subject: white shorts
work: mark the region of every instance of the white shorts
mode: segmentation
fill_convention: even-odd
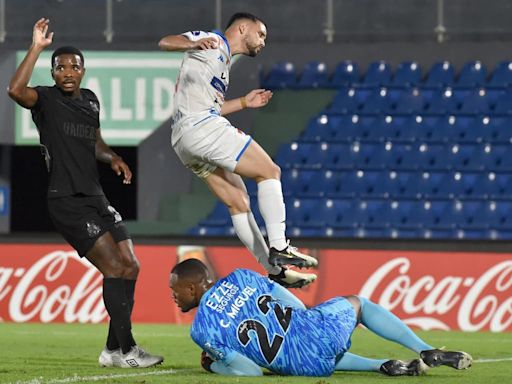
[[[228,120],[220,116],[211,115],[213,116],[193,127],[188,127],[179,139],[173,144],[173,148],[184,165],[192,170],[195,174],[201,178],[205,178],[214,172],[217,167],[233,172],[240,158],[249,145],[253,138],[231,125]]]

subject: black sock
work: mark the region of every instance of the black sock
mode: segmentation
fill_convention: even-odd
[[[123,279],[124,283],[125,291],[129,306],[130,314],[132,313],[134,304],[134,296],[136,280]],[[120,346],[113,328],[111,320],[109,323],[109,327],[106,346],[107,346],[107,349],[112,350],[118,349]],[[132,346],[137,345],[135,341],[132,334],[131,335],[130,345]]]
[[[134,296],[135,290],[136,280],[134,280],[124,279],[125,289],[126,295],[129,305],[130,310],[130,314],[132,313],[134,305]],[[131,344],[132,346],[136,345],[136,343],[133,337],[133,335],[131,335]]]
[[[106,309],[111,319],[110,324],[116,337],[118,344],[121,348],[123,353],[127,353],[131,348],[131,342],[133,339],[131,331],[130,308],[125,289],[124,279],[120,278],[104,278],[103,283],[103,297]],[[112,347],[107,340],[107,349],[117,349]]]

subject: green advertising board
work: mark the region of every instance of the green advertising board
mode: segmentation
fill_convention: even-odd
[[[97,96],[101,105],[100,115],[102,135],[106,142],[111,145],[136,146],[171,116],[172,102],[175,84],[182,58],[182,53],[98,51],[84,51],[86,73],[81,85],[82,88],[90,88]],[[25,145],[34,145],[39,143],[38,133],[32,121],[30,112],[16,105],[16,144]],[[34,69],[30,85],[54,85],[50,73],[51,50],[42,53]],[[17,64],[23,60],[26,52],[17,52]]]

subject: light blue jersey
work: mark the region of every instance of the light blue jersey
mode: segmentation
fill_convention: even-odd
[[[309,310],[291,293],[269,279],[249,270],[238,269],[219,281],[202,296],[191,330],[191,338],[217,362],[211,365],[214,372],[235,375],[254,375],[261,374],[260,367],[264,367],[276,373],[285,375],[322,376],[330,375],[334,371],[336,363],[350,346],[350,336],[356,324],[355,312],[348,301],[342,298],[333,299]]]

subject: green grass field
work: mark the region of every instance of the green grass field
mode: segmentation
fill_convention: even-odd
[[[135,325],[134,332],[139,344],[152,352],[164,355],[166,360],[160,367],[143,370],[130,370],[115,368],[102,368],[97,365],[97,358],[103,346],[107,325],[29,324],[0,323],[0,382],[26,384],[53,383],[106,383],[193,383],[313,383],[317,384],[336,383],[390,383],[395,381],[421,383],[467,383],[504,384],[512,381],[512,333],[498,334],[486,333],[420,332],[421,336],[428,342],[436,346],[445,346],[449,349],[460,349],[469,352],[476,359],[473,367],[465,372],[443,367],[429,370],[426,376],[419,377],[387,377],[377,373],[338,372],[329,378],[312,378],[284,377],[268,375],[262,378],[237,378],[223,377],[203,371],[199,363],[200,351],[188,337],[188,326],[162,325]],[[351,352],[378,358],[414,358],[413,353],[393,343],[380,339],[366,330],[357,329],[354,335]]]

